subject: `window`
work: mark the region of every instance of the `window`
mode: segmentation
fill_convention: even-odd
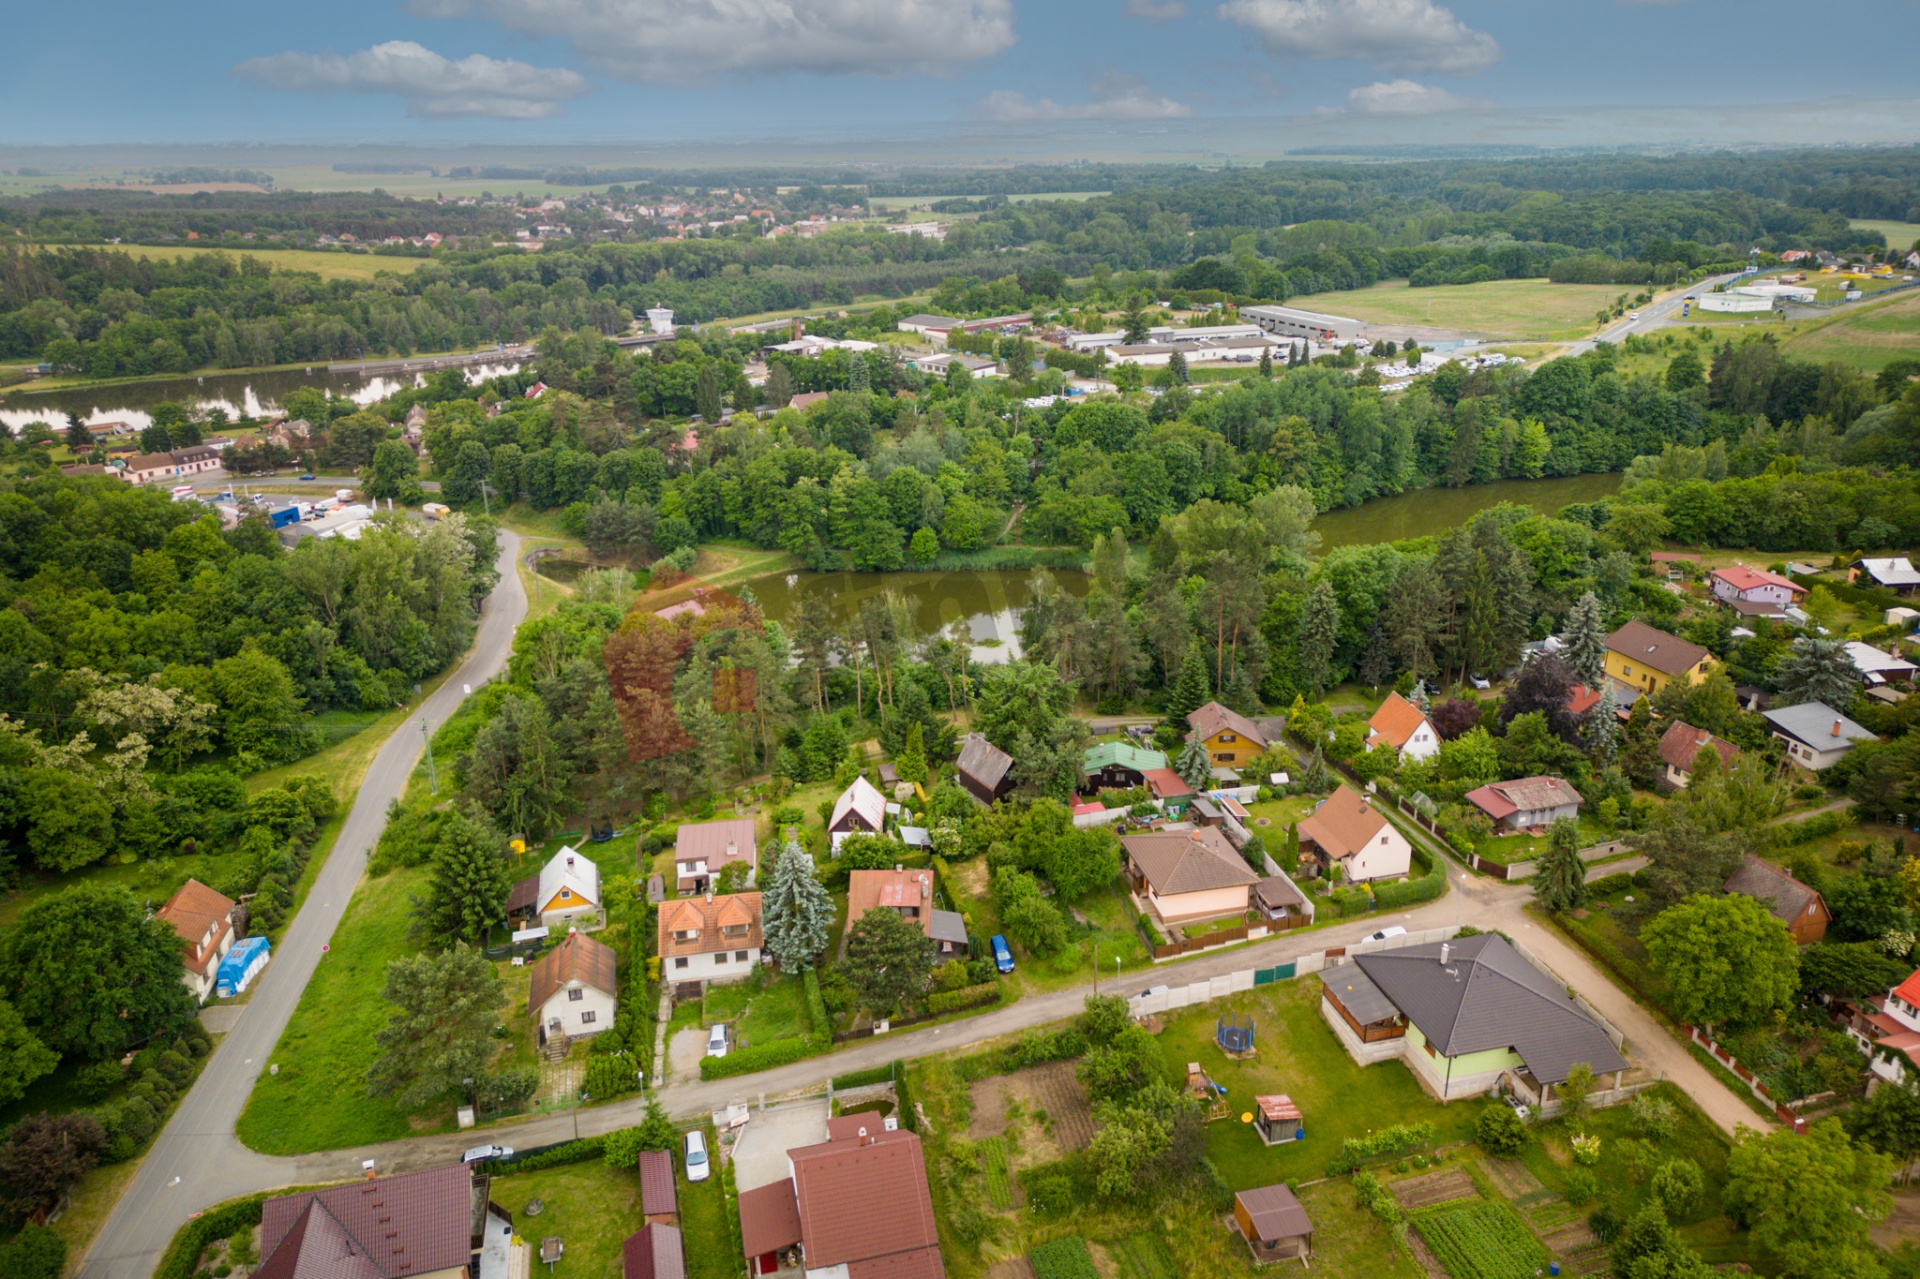
[[[596,1020],[596,1011],[586,1010],[580,1014],[580,1020],[581,1024],[593,1024]]]
[[[727,951],[716,952],[713,962],[717,965],[723,965],[727,963],[729,958]]]
[[[1384,834],[1380,838],[1380,845],[1386,845],[1389,841],[1389,837]]]
[[[1236,742],[1238,739],[1232,732],[1223,732],[1218,735],[1217,741],[1224,744]]]
[[[749,962],[749,951],[742,950],[735,953],[736,962],[745,963]]]
[[[570,899],[572,895],[570,889],[563,888],[559,895],[562,900]]]
[[[580,1002],[584,996],[584,989],[574,988],[567,991],[569,1002]]]
[[[676,969],[687,969],[689,966],[689,959],[686,957],[675,958],[674,965]]]

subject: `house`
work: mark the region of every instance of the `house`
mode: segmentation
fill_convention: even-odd
[[[1680,566],[1684,564],[1699,565],[1702,561],[1701,555],[1693,553],[1660,551],[1655,551],[1650,554],[1650,561],[1656,568],[1656,572],[1662,572],[1668,581],[1679,581],[1685,577],[1686,573]]]
[[[1268,738],[1261,728],[1248,718],[1216,702],[1207,702],[1186,717],[1190,730],[1185,740],[1203,742],[1214,765],[1233,766],[1244,764],[1268,748]]]
[[[1291,1189],[1283,1183],[1235,1192],[1232,1216],[1236,1227],[1247,1243],[1257,1265],[1298,1258],[1303,1261],[1311,1254],[1312,1224],[1305,1210]]]
[[[897,1128],[870,1129],[858,1123],[848,1135],[844,1126],[826,1142],[788,1150],[790,1176],[741,1193],[738,1200],[742,1243],[751,1276],[761,1276],[791,1264],[804,1272],[804,1279],[945,1279],[921,1142],[915,1133]]]
[[[1863,576],[1870,584],[1887,588],[1902,596],[1911,596],[1920,592],[1920,570],[1916,570],[1906,556],[1883,558],[1866,558],[1854,561],[1848,566],[1848,581],[1858,583]]]
[[[842,836],[852,833],[880,834],[883,828],[887,801],[882,792],[862,775],[858,776],[835,801],[827,829],[836,847]]]
[[[218,470],[222,464],[218,450],[202,445],[153,454],[137,454],[130,459],[120,478],[136,484],[163,479],[174,479]]]
[[[890,909],[917,927],[934,942],[936,956],[939,961],[966,957],[969,949],[965,919],[959,912],[935,909],[931,870],[896,868],[892,870],[855,870],[849,873],[847,924],[849,929],[869,912],[878,909]]]
[[[1428,1092],[1443,1102],[1479,1097],[1503,1084],[1534,1101],[1550,1100],[1550,1088],[1565,1081],[1575,1065],[1586,1064],[1596,1077],[1625,1070],[1627,1064],[1604,1024],[1568,996],[1564,982],[1536,968],[1496,934],[1484,934],[1463,939],[1359,954],[1323,976],[1322,1013],[1353,1058],[1364,1065],[1398,1056]]]
[[[587,1038],[613,1026],[617,1012],[616,951],[586,934],[570,931],[560,943],[535,962],[530,971],[529,1011],[538,1024],[542,1044],[553,1038]]]
[[[956,765],[957,778],[962,787],[984,804],[990,805],[1011,791],[1013,784],[1011,773],[1014,761],[1011,756],[1000,750],[979,733],[969,733],[962,738]]]
[[[530,1261],[525,1244],[514,1245],[511,1214],[489,1199],[490,1179],[464,1164],[452,1164],[271,1198],[264,1203],[257,1238],[261,1263],[253,1272],[255,1279],[385,1279],[507,1279],[518,1260],[523,1274]]]
[[[1346,880],[1356,882],[1404,877],[1410,869],[1412,845],[1406,836],[1386,818],[1383,812],[1358,792],[1343,784],[1298,825],[1302,853],[1310,853],[1329,875],[1336,864]]]
[[[1920,971],[1916,971],[1888,993],[1877,1010],[1856,1012],[1847,1028],[1863,1052],[1868,1054],[1870,1070],[1882,1079],[1894,1083],[1902,1082],[1911,1064],[1920,1061]]]
[[[763,933],[762,895],[757,892],[682,898],[661,904],[657,913],[658,949],[665,978],[674,982],[725,980],[745,978],[762,959]]]
[[[1383,744],[1397,751],[1403,760],[1424,760],[1438,753],[1440,740],[1421,707],[1393,691],[1369,720],[1369,729],[1365,742],[1366,749],[1370,751]]]
[[[1848,641],[1845,649],[1863,683],[1870,687],[1891,683],[1902,683],[1912,680],[1916,669],[1914,664],[1903,657],[1884,652],[1859,641]]]
[[[1740,753],[1738,748],[1706,731],[1676,720],[1664,732],[1658,745],[1658,753],[1665,766],[1665,781],[1672,786],[1682,789],[1689,784],[1697,755],[1703,749],[1710,749],[1717,756],[1723,771]]]
[[[1818,702],[1805,702],[1762,712],[1774,736],[1786,743],[1788,759],[1807,770],[1817,772],[1832,766],[1847,754],[1857,742],[1875,740],[1875,735],[1846,716]]]
[[[803,413],[815,406],[826,402],[830,396],[830,392],[805,392],[793,395],[788,401],[787,407]]]
[[[1178,817],[1196,797],[1195,789],[1170,768],[1148,769],[1143,775],[1146,786],[1151,797],[1167,814]]]
[[[746,867],[746,883],[751,885],[757,872],[757,840],[754,818],[737,818],[712,822],[682,825],[676,832],[676,891],[686,896],[710,892],[728,865],[742,862]]]
[[[650,1222],[624,1240],[622,1254],[624,1279],[687,1279],[681,1232],[677,1226]]]
[[[1164,924],[1183,924],[1242,915],[1249,907],[1250,889],[1259,879],[1217,828],[1205,827],[1186,831],[1158,831],[1124,837],[1121,842],[1126,856],[1126,872],[1134,889]]]
[[[1637,621],[1630,621],[1607,638],[1606,673],[1619,681],[1652,694],[1675,680],[1689,684],[1705,676],[1715,663],[1707,649],[1663,632]]]
[[[1807,589],[1787,578],[1773,573],[1737,564],[1731,567],[1717,568],[1710,573],[1713,593],[1721,601],[1765,605],[1781,608],[1797,604],[1807,593]]]
[[[1083,756],[1082,771],[1086,779],[1086,791],[1091,792],[1103,789],[1128,789],[1145,785],[1145,772],[1166,768],[1168,764],[1166,753],[1121,742],[1100,742],[1087,748]]]
[[[961,323],[958,319],[925,313],[917,313],[897,321],[896,328],[900,331],[916,333],[937,343],[944,342],[946,335],[957,325]]]
[[[184,983],[202,1003],[214,992],[219,964],[234,944],[236,936],[232,918],[237,903],[191,877],[153,916],[172,927],[181,938],[184,950]]]
[[[563,846],[542,868],[535,883],[534,912],[541,924],[550,928],[570,927],[582,922],[599,922],[601,894],[598,869],[595,863],[569,846]]]
[[[1783,923],[1798,945],[1807,946],[1823,940],[1832,917],[1822,895],[1812,887],[1796,879],[1787,871],[1751,854],[1745,854],[1742,864],[1726,882],[1724,892],[1754,898],[1767,906],[1771,914]]]
[[[671,1152],[660,1150],[640,1151],[637,1169],[640,1183],[642,1216],[649,1222],[676,1226],[679,1220],[673,1158]]]
[[[1583,799],[1571,784],[1560,778],[1539,776],[1492,783],[1467,793],[1465,799],[1481,809],[1493,823],[1497,833],[1516,833],[1546,827],[1559,820],[1576,818]]]

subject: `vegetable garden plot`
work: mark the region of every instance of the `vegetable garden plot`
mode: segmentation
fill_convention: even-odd
[[[1099,1279],[1099,1275],[1084,1240],[1075,1235],[1035,1247],[1029,1254],[1036,1279]]]
[[[1417,1231],[1453,1279],[1531,1279],[1548,1261],[1547,1252],[1508,1207],[1484,1202],[1466,1206],[1440,1209],[1422,1215],[1414,1221]]]
[[[1125,1258],[1126,1264],[1124,1279],[1181,1279],[1180,1271],[1162,1240],[1156,1234],[1140,1233],[1130,1236],[1121,1242],[1107,1245],[1109,1252]]]
[[[1478,1192],[1472,1180],[1463,1172],[1457,1169],[1449,1169],[1394,1181],[1388,1188],[1402,1209],[1411,1213],[1456,1200],[1476,1198]]]
[[[1014,1208],[1014,1194],[1009,1168],[1009,1154],[1004,1136],[995,1136],[979,1142],[978,1149],[989,1200],[994,1210],[1005,1211]]]

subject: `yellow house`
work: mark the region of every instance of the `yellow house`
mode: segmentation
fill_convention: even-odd
[[[1252,721],[1216,702],[1207,702],[1187,716],[1190,730],[1187,741],[1198,740],[1205,744],[1215,766],[1236,767],[1249,761],[1267,749],[1269,741],[1261,728]]]
[[[1690,685],[1707,675],[1716,663],[1708,649],[1662,632],[1637,621],[1630,621],[1608,637],[1605,667],[1609,677],[1651,695],[1676,680]]]

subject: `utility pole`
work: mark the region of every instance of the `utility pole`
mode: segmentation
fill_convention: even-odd
[[[438,792],[437,777],[431,744],[430,726],[428,720],[423,716],[421,723],[421,729],[426,746],[426,755],[430,778],[430,785],[434,794]]]

